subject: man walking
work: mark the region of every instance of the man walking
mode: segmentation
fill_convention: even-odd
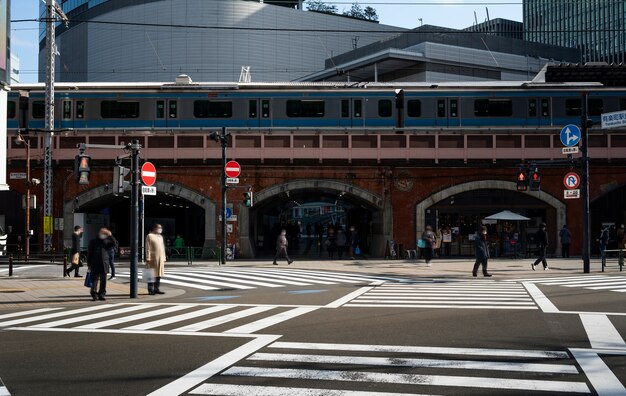
[[[107,274],[110,266],[108,250],[113,247],[113,243],[109,237],[111,236],[111,232],[105,228],[101,228],[97,237],[90,241],[88,246],[87,261],[89,270],[92,280],[92,284],[90,292],[93,301],[99,300],[103,301],[105,300],[106,290]]]
[[[492,275],[488,273],[487,266],[488,268],[488,260],[490,256],[489,249],[489,245],[487,239],[487,228],[483,225],[480,230],[476,235],[474,239],[475,247],[475,252],[476,260],[473,269],[472,273],[473,277],[477,277],[477,273],[480,266],[482,265],[482,268],[484,277],[491,277]]]
[[[601,232],[599,240],[600,245],[600,249],[601,255],[606,249],[607,251],[609,240],[609,230],[608,226],[602,226]]]
[[[154,282],[148,282],[148,291],[150,295],[161,294],[166,294],[160,290],[160,281],[164,274],[164,267],[166,260],[166,256],[165,245],[162,233],[163,230],[161,224],[154,224],[151,232],[146,237],[145,249],[146,263],[146,267],[152,269],[155,277]]]
[[[109,278],[109,280],[115,279],[116,278],[115,273],[115,266],[114,262],[115,256],[119,248],[119,244],[115,237],[110,233],[111,234],[107,237],[108,241],[112,246],[108,251],[109,261],[111,270],[111,274]]]
[[[548,244],[547,234],[546,229],[546,223],[541,223],[540,228],[535,235],[535,242],[537,246],[538,250],[538,254],[539,256],[535,262],[531,266],[533,271],[535,271],[535,267],[542,262],[544,270],[549,270],[548,264],[546,260],[546,251]]]
[[[283,255],[287,260],[289,265],[294,261],[289,258],[287,250],[288,246],[288,242],[285,229],[282,229],[278,237],[277,236],[276,249],[277,251],[272,265],[277,265],[277,259]]]
[[[83,228],[77,224],[74,228],[74,231],[72,235],[71,258],[71,267],[65,271],[68,278],[73,270],[74,272],[74,277],[82,277],[79,275],[80,259],[81,244],[81,240],[83,233]]]
[[[562,252],[562,257],[564,258],[568,258],[570,257],[569,252],[571,241],[571,233],[567,226],[565,224],[559,233],[559,236],[561,240]]]

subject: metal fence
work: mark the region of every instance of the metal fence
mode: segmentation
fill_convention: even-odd
[[[618,250],[605,250],[601,252],[602,272],[605,272],[605,268],[609,265],[607,262],[612,262],[616,261],[621,273],[623,271],[624,263],[624,250],[620,249]]]

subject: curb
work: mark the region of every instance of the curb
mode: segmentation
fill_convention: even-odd
[[[2,381],[1,377],[0,380],[0,396],[11,396],[11,395],[7,388]]]

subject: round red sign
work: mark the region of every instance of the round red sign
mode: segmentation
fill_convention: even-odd
[[[580,178],[578,174],[573,172],[569,172],[571,173],[566,174],[563,181],[565,187],[570,190],[578,188],[580,184]]]
[[[239,163],[235,161],[230,161],[226,163],[225,168],[225,172],[227,177],[230,178],[236,178],[240,175],[241,171],[241,167]]]
[[[156,169],[154,165],[150,162],[146,162],[142,165],[141,170],[141,177],[144,184],[144,185],[149,186],[153,186],[156,181]]]

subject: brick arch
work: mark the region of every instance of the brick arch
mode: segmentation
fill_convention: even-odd
[[[215,246],[216,238],[216,204],[208,197],[197,191],[180,184],[166,181],[157,181],[154,186],[157,188],[157,193],[165,193],[182,198],[204,209],[205,213],[205,247],[209,246],[211,247]],[[92,188],[77,195],[64,203],[64,242],[66,246],[71,245],[71,240],[74,224],[74,212],[82,206],[90,202],[108,195],[113,195],[110,184],[104,184],[99,186]]]
[[[416,235],[421,235],[425,222],[425,213],[427,209],[439,202],[452,196],[461,194],[468,191],[489,189],[498,190],[505,190],[517,192],[521,194],[526,194],[542,201],[553,207],[556,211],[556,226],[558,231],[566,224],[567,208],[565,204],[553,196],[543,191],[532,191],[521,192],[517,191],[517,185],[513,182],[498,180],[481,180],[455,185],[435,193],[420,202],[416,206]]]
[[[392,239],[393,219],[391,203],[383,200],[383,198],[363,188],[339,181],[331,180],[311,179],[313,180],[297,180],[271,186],[254,194],[254,205],[267,202],[290,191],[295,192],[301,190],[313,190],[317,189],[331,191],[341,194],[347,198],[367,204],[372,210],[372,223],[373,228],[371,249],[372,255],[380,257],[384,256],[386,240]],[[254,257],[257,244],[253,243],[254,236],[250,234],[251,212],[255,211],[240,204],[238,220],[239,242],[242,255],[246,257]]]

